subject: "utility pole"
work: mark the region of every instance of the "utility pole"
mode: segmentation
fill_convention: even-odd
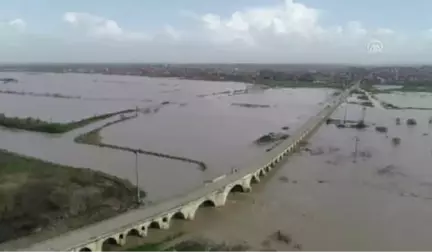
[[[368,108],[364,107],[362,109],[362,115],[361,122],[364,122],[365,121],[366,111],[366,109]]]
[[[356,135],[356,137],[354,137],[355,142],[354,151],[354,158],[353,163],[356,163],[357,161],[358,149],[358,145],[359,139]]]
[[[141,192],[139,184],[139,179],[138,162],[138,151],[134,151],[135,157],[135,165],[136,181],[136,190],[137,204],[140,205],[141,203]]]
[[[344,110],[344,124],[346,124],[347,116],[347,109],[348,105],[349,104],[345,103]]]

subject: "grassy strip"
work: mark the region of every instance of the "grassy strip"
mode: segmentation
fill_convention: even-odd
[[[100,132],[102,129],[118,123],[123,122],[127,120],[132,119],[138,117],[135,115],[132,116],[124,117],[114,121],[110,122],[107,123],[93,130],[86,133],[80,135],[75,138],[75,142],[85,144],[94,145],[98,145],[102,144],[102,137],[100,136]]]
[[[137,116],[126,117],[112,122],[107,123],[104,125],[89,132],[80,135],[75,138],[75,142],[85,144],[93,145],[98,146],[103,148],[107,148],[124,151],[141,154],[154,156],[162,158],[177,160],[184,162],[192,163],[198,165],[200,170],[203,171],[207,170],[207,166],[204,162],[184,157],[170,155],[157,152],[149,151],[127,147],[125,147],[103,143],[102,144],[102,139],[100,135],[100,131],[104,128],[114,124],[122,122],[136,117]]]
[[[14,239],[30,235],[32,236],[25,241],[32,243],[48,239],[61,233],[93,223],[116,215],[125,211],[135,204],[136,187],[128,181],[101,172],[83,168],[76,168],[47,162],[37,159],[16,154],[0,149],[0,221],[2,228],[0,235],[0,243],[9,241],[7,245],[2,243],[2,246],[26,246],[23,241]],[[53,230],[53,226],[59,227]],[[36,233],[32,233],[36,230],[40,230]]]
[[[351,102],[347,102],[348,104],[359,105],[367,107],[374,107],[373,103],[369,101],[365,101],[359,102],[349,101]]]
[[[169,248],[165,249],[165,251],[247,251],[251,248],[243,244],[233,245],[229,245],[224,243],[218,244],[207,240],[201,239],[197,240],[190,240],[181,242]]]
[[[61,123],[49,122],[43,121],[37,118],[28,117],[26,118],[11,117],[7,117],[3,114],[0,114],[0,126],[16,129],[39,132],[50,133],[65,133],[72,130],[79,128],[98,121],[103,120],[116,115],[127,113],[135,111],[134,109],[129,109],[116,112],[104,114],[83,119],[78,121],[74,121],[67,123]]]
[[[161,251],[160,246],[162,244],[158,244],[156,243],[154,244],[147,244],[143,245],[133,248],[123,251],[125,252],[159,252]]]
[[[149,243],[145,244],[132,248],[131,248],[126,251],[160,251],[163,249],[163,245],[183,235],[184,234],[183,232],[179,232],[179,233],[168,237],[159,242]],[[171,250],[162,250],[165,251],[173,251]]]
[[[79,96],[61,95],[63,94],[57,93],[42,93],[28,92],[22,91],[4,90],[0,90],[0,93],[4,94],[17,95],[25,96],[44,97],[58,98],[67,99],[81,99],[81,97]]]

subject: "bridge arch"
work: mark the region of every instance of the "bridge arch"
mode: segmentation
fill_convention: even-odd
[[[171,216],[171,219],[175,219],[186,220],[187,218],[187,216],[181,211],[179,211],[175,213]]]
[[[203,200],[203,201],[199,203],[197,208],[208,207],[216,207],[216,204],[214,200],[210,199],[207,199]]]
[[[78,251],[83,252],[92,251],[90,248],[86,247],[82,248]]]
[[[115,245],[119,245],[118,240],[113,237],[108,237],[110,238],[105,239],[103,243],[104,244]]]
[[[227,189],[228,193],[242,192],[246,192],[246,190],[243,185],[239,184],[236,184],[231,187],[232,188]]]
[[[126,233],[126,237],[131,236],[140,237],[144,236],[142,235],[142,231],[135,228],[133,228],[129,230]]]
[[[270,171],[270,167],[274,165],[273,162],[271,165],[267,166],[264,168],[265,172],[265,173],[269,173]]]
[[[254,174],[253,174],[250,179],[249,183],[250,185],[253,184],[258,184],[260,181],[259,177]]]
[[[259,175],[260,177],[264,177],[266,174],[265,170],[263,169],[265,168],[263,168],[259,170]]]
[[[108,237],[110,238],[106,238],[102,243],[101,250],[103,251],[110,250],[106,248],[109,247],[117,247],[121,245],[119,239],[117,239],[113,237]]]
[[[188,218],[192,220],[193,219],[194,219],[196,214],[198,210],[198,209],[203,208],[213,208],[217,206],[215,200],[212,198],[205,198],[199,201],[199,202],[194,205],[196,206],[191,207]]]
[[[158,229],[162,229],[162,226],[160,222],[156,220],[155,220],[151,222],[149,226],[149,228]]]

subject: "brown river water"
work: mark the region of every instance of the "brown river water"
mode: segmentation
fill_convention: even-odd
[[[432,113],[425,111],[415,111],[387,110],[368,108],[365,117],[366,122],[387,126],[389,130],[387,134],[379,133],[372,127],[365,130],[347,129],[339,129],[332,125],[324,125],[310,140],[308,147],[311,151],[302,151],[292,156],[260,184],[254,186],[252,193],[242,193],[232,196],[225,207],[201,209],[195,221],[176,221],[169,231],[156,231],[143,241],[152,241],[160,239],[168,234],[187,233],[185,237],[177,240],[204,238],[219,243],[244,244],[255,250],[429,250],[432,246],[429,234],[432,230],[432,141],[431,136],[423,134],[432,132],[427,120]],[[347,112],[349,120],[358,120],[361,115],[361,108],[356,105],[349,105]],[[404,124],[395,126],[395,117],[417,119],[418,125],[414,127],[408,127]],[[291,237],[292,241],[288,244],[274,239],[274,233],[279,230],[284,235]],[[343,118],[345,108],[342,106],[332,117]],[[390,140],[395,136],[401,137],[401,144],[395,147]],[[357,156],[353,155],[355,147],[355,136],[359,139]],[[131,244],[138,241],[131,239]]]
[[[118,145],[178,156],[182,156],[206,162],[209,168],[205,171],[198,170],[198,166],[183,162],[151,156],[140,155],[138,162],[140,187],[148,193],[147,200],[158,201],[181,194],[202,185],[204,181],[231,171],[232,167],[241,168],[242,164],[248,162],[257,155],[263,154],[268,147],[259,147],[252,143],[257,138],[272,131],[280,132],[282,127],[289,126],[288,133],[296,128],[311,115],[320,110],[320,103],[330,98],[333,91],[329,89],[271,89],[265,90],[243,83],[194,81],[162,78],[158,79],[132,76],[114,76],[83,74],[46,74],[2,73],[1,76],[16,78],[19,82],[0,85],[0,91],[9,91],[39,94],[56,93],[77,98],[72,99],[10,94],[0,94],[0,106],[6,115],[23,117],[30,116],[57,122],[65,122],[103,113],[138,107],[142,108],[158,106],[163,102],[170,102],[153,114],[139,114],[138,118],[108,127],[101,132],[103,142]],[[0,129],[0,148],[58,163],[79,167],[87,167],[107,172],[135,182],[135,158],[131,153],[74,143],[73,139],[80,134],[119,118],[111,118],[60,136],[5,129]],[[233,103],[255,103],[268,106],[264,108],[248,108],[230,105]],[[234,96],[233,91],[240,91]]]
[[[217,242],[244,243],[255,249],[302,250],[431,250],[432,240],[428,237],[432,230],[432,127],[428,123],[432,110],[385,110],[381,108],[367,108],[365,123],[388,127],[388,133],[377,133],[374,125],[364,130],[339,129],[332,125],[323,125],[310,140],[308,149],[295,154],[248,193],[231,195],[226,207],[201,209],[194,221],[175,220],[170,230],[150,230],[150,236],[143,239],[129,239],[128,247],[138,242],[154,241],[179,232],[186,233],[188,238],[203,237]],[[3,112],[14,115],[29,115],[68,121],[65,113],[77,118],[124,108],[159,104],[164,101],[172,101],[158,112],[106,128],[102,132],[103,141],[108,143],[129,146],[202,160],[210,166],[205,173],[188,163],[140,155],[139,161],[140,181],[152,200],[162,200],[201,185],[203,181],[226,172],[234,166],[240,167],[243,162],[263,153],[264,149],[251,144],[256,138],[271,131],[277,132],[284,126],[289,126],[291,131],[320,109],[319,103],[329,98],[332,90],[294,89],[260,90],[241,83],[227,83],[94,75],[54,74],[41,74],[33,75],[14,73],[3,77],[17,76],[25,82],[0,86],[0,90],[9,90],[57,93],[87,97],[89,102],[96,104],[92,110],[85,109],[88,105],[81,105],[81,100],[74,100],[76,108],[64,113],[69,104],[59,105],[49,112],[37,109],[36,98],[52,103],[63,99],[9,95],[10,100],[0,102]],[[90,146],[74,144],[73,137],[105,123],[100,122],[61,136],[56,136],[0,129],[0,148],[60,163],[97,169],[135,181],[134,160],[132,154]],[[362,107],[349,104],[347,108],[347,120],[359,120],[362,115]],[[248,108],[231,106],[231,103],[253,103],[269,105],[269,108]],[[276,240],[273,235],[278,230],[293,240],[289,244]],[[14,106],[14,97],[30,98],[27,105]],[[216,93],[239,89],[248,90],[247,94],[233,95]],[[419,124],[412,127],[405,126],[404,119],[415,118]],[[342,105],[332,117],[342,119],[346,109]],[[392,144],[392,137],[401,137],[401,143],[398,147]],[[355,138],[358,138],[358,153],[354,157]],[[395,117],[400,117],[404,123],[396,126]],[[392,96],[392,102],[405,101],[404,95],[399,101]]]

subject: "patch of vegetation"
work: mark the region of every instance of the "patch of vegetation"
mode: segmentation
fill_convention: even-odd
[[[133,248],[123,251],[126,252],[160,252],[161,250],[160,246],[162,245],[158,243],[153,243],[151,244],[146,244]]]
[[[131,115],[133,116],[123,116],[119,119],[111,122],[109,122],[93,130],[86,133],[82,134],[75,138],[75,142],[80,143],[95,145],[100,145],[102,142],[102,137],[100,136],[100,132],[102,129],[118,123],[123,122],[127,120],[132,119],[138,117],[135,115]]]
[[[283,133],[274,133],[272,132],[262,136],[253,142],[255,142],[255,144],[261,145],[270,143],[282,140],[286,140],[290,135]]]
[[[396,145],[400,145],[401,141],[402,140],[398,137],[393,137],[392,140],[393,145],[398,146]]]
[[[415,119],[411,118],[409,119],[407,119],[406,123],[408,126],[412,126],[417,125],[417,121]]]
[[[360,105],[367,107],[374,107],[373,103],[369,101],[363,101],[365,102],[361,102]]]
[[[246,103],[233,103],[230,105],[235,106],[237,106],[249,108],[268,108],[271,106],[269,105],[254,104]]]
[[[289,182],[289,178],[285,176],[281,176],[280,178],[279,176],[279,180],[282,182],[287,183]]]
[[[14,154],[4,150],[0,150],[0,243],[5,241],[32,234],[36,232],[41,235],[45,229],[51,229],[58,226],[63,229],[57,230],[54,235],[117,215],[135,205],[136,187],[129,182],[101,172],[88,169],[68,167]],[[42,237],[46,239],[50,237]]]
[[[0,126],[14,129],[18,129],[30,131],[49,133],[64,133],[87,125],[114,116],[135,111],[134,109],[129,109],[116,112],[99,115],[87,118],[77,121],[66,123],[61,123],[49,122],[43,121],[37,118],[27,117],[28,118],[11,117],[7,117],[3,114],[0,114]]]
[[[280,230],[277,230],[272,236],[272,238],[276,240],[284,243],[288,245],[290,245],[292,243],[292,239],[291,235],[287,234],[286,234]]]
[[[0,82],[3,82],[4,84],[11,83],[18,83],[18,80],[13,78],[0,78]]]
[[[379,100],[382,106],[386,109],[401,109],[401,108],[397,106],[387,102],[381,101]]]
[[[18,95],[25,96],[44,97],[58,98],[67,99],[81,99],[81,97],[79,96],[75,96],[65,95],[58,93],[42,93],[28,92],[22,91],[4,90],[0,90],[0,93],[7,94]]]
[[[361,105],[361,106],[370,107],[374,107],[373,103],[369,101],[363,101],[359,102],[351,101],[349,102],[348,103],[348,104]]]
[[[269,87],[290,88],[328,88],[339,89],[343,89],[343,88],[342,84],[338,83],[330,82],[323,82],[303,81],[287,81],[267,80],[260,80],[259,84],[265,85]]]
[[[115,145],[103,143],[100,135],[100,131],[105,128],[114,124],[120,123],[137,117],[138,116],[134,115],[130,116],[123,116],[119,119],[105,124],[100,127],[78,136],[73,140],[77,143],[92,145],[98,146],[103,148],[107,148],[141,154],[155,156],[162,158],[165,158],[177,160],[184,162],[192,163],[198,165],[199,169],[203,171],[207,170],[207,166],[204,162],[180,156],[175,156],[167,154],[156,152],[148,151]]]
[[[357,89],[353,89],[350,93],[351,94],[356,94],[363,95],[364,93]]]
[[[369,97],[368,96],[363,94],[364,95],[359,95],[357,98],[360,100],[369,101]]]
[[[398,116],[396,119],[396,125],[400,125],[401,124],[401,120]]]
[[[387,133],[388,132],[388,128],[383,126],[378,126],[375,128],[377,132],[383,133]]]
[[[182,242],[176,245],[165,250],[166,251],[246,251],[250,249],[248,245],[240,244],[232,245],[224,243],[215,243],[207,240],[201,239],[199,240],[192,241],[192,240]]]

